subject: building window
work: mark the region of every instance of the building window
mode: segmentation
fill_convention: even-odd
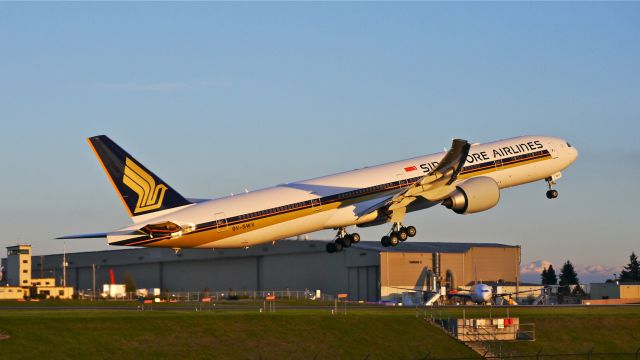
[[[24,285],[25,284],[29,282],[27,280],[23,280]]]
[[[28,259],[27,261],[26,259],[22,261],[24,264],[28,264]]]
[[[23,273],[28,273],[28,270],[27,269],[23,269]]]
[[[64,290],[59,290],[59,296],[64,296]]]
[[[22,254],[25,255],[29,255],[29,250],[27,249],[10,249],[12,250],[8,250],[7,255],[18,255]]]

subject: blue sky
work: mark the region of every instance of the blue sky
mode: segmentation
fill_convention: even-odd
[[[566,258],[581,266],[603,264],[606,272],[626,262],[631,251],[640,252],[640,238],[637,224],[640,191],[636,187],[640,149],[640,4],[632,3],[27,3],[1,3],[0,8],[0,164],[2,175],[0,218],[2,247],[25,241],[39,254],[62,251],[62,243],[51,239],[62,234],[103,231],[128,224],[129,219],[86,144],[85,137],[106,133],[187,197],[213,197],[439,151],[456,136],[479,143],[524,134],[545,134],[568,138],[580,151],[580,159],[565,173],[558,186],[560,198],[548,202],[543,181],[504,191],[500,205],[486,213],[461,217],[442,208],[411,214],[406,221],[418,226],[420,241],[466,241],[522,244],[524,263],[545,259],[559,266]],[[66,242],[71,252],[109,248],[101,240]],[[366,239],[378,240],[387,225],[360,231]],[[322,233],[311,236],[321,238],[333,235]]]

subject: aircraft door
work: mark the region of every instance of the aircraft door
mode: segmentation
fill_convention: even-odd
[[[216,222],[217,231],[219,232],[223,232],[227,230],[228,230],[228,228],[225,213],[223,212],[218,212],[220,213],[216,213],[214,217]]]
[[[546,143],[547,148],[550,154],[553,159],[557,158],[559,156],[559,152],[557,148],[555,147],[553,142],[550,141]]]

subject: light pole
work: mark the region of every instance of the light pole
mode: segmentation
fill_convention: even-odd
[[[96,281],[95,270],[95,264],[92,264],[92,300],[95,300],[96,284],[95,286]]]
[[[63,270],[63,287],[66,287],[66,269],[67,265],[66,258],[66,241],[63,246],[63,260],[62,264]]]

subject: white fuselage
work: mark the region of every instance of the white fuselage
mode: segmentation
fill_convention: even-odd
[[[445,153],[433,154],[292,183],[194,204],[134,218],[134,225],[108,235],[109,244],[143,246],[217,248],[232,248],[245,247],[326,229],[339,228],[354,225],[366,225],[373,218],[358,216],[361,211],[403,190],[403,186],[423,176],[434,168]],[[501,189],[544,179],[558,173],[570,165],[577,156],[577,151],[564,140],[558,138],[539,136],[525,136],[483,144],[472,145],[462,171],[456,181],[461,182],[471,177],[484,176],[493,178]],[[128,235],[120,235],[127,231],[140,229],[140,224],[164,223],[169,221],[187,229],[159,242],[125,243]],[[357,194],[363,191],[363,196],[353,201],[337,201],[345,194]],[[408,212],[426,208],[436,203],[423,202],[407,209]],[[303,212],[296,212],[296,204],[310,202],[311,206]],[[188,231],[201,228],[207,223],[207,232]],[[382,185],[396,183],[397,187]],[[378,188],[385,191],[374,192]],[[250,219],[257,219],[255,223]]]

